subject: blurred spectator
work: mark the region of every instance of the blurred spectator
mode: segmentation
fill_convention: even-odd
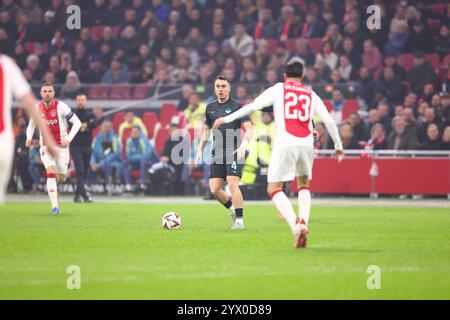
[[[315,14],[310,12],[306,16],[305,22],[303,24],[300,30],[301,38],[320,38],[324,36],[325,31],[326,27],[323,23],[319,18],[317,18]]]
[[[389,104],[394,104],[401,103],[404,98],[404,91],[403,86],[400,79],[395,75],[393,68],[389,67],[385,67],[382,74],[379,85],[386,93],[386,97]]]
[[[366,107],[372,102],[373,98],[373,93],[375,89],[376,85],[375,81],[372,78],[369,69],[365,67],[361,67],[359,71],[359,76],[358,80],[360,85],[359,97],[365,102]]]
[[[450,28],[447,24],[443,24],[440,29],[435,41],[436,43],[436,47],[435,51],[442,57],[443,57],[448,54],[450,54]]]
[[[317,78],[318,82],[326,83],[331,81],[331,73],[332,71],[330,67],[329,67],[324,59],[323,59],[316,61],[315,67],[314,67],[317,74]]]
[[[153,9],[158,19],[159,20],[164,23],[167,21],[170,13],[170,7],[161,0],[152,0]]]
[[[409,135],[418,137],[417,136],[418,132],[417,123],[414,117],[414,112],[412,108],[403,108],[401,116],[404,119],[406,127],[406,134]]]
[[[253,32],[253,36],[255,40],[272,38],[275,38],[276,28],[277,27],[275,22],[272,18],[272,11],[268,8],[264,8],[260,10],[258,20],[254,28]]]
[[[40,156],[40,146],[39,139],[35,136],[32,140],[32,144],[29,150],[29,159],[28,164],[29,162],[28,168],[31,178],[33,182],[33,191],[43,191],[42,175],[45,171],[45,169]]]
[[[434,109],[432,108],[427,108],[425,111],[423,119],[419,119],[418,124],[418,133],[417,137],[420,144],[426,143],[428,126],[431,124],[435,124],[439,127],[441,125],[440,121],[441,120],[436,117],[436,113]]]
[[[347,120],[348,124],[352,127],[354,138],[357,142],[359,142],[365,140],[368,131],[365,124],[362,120],[360,116],[357,112],[352,112],[349,116]]]
[[[432,100],[435,95],[435,91],[434,86],[432,83],[428,83],[424,85],[422,93],[420,96],[419,101],[425,101],[429,103],[432,103]]]
[[[260,39],[262,40],[257,41],[257,51],[255,52],[256,58],[256,63],[259,70],[265,70],[270,61],[269,47],[268,42],[264,39]]]
[[[341,45],[343,38],[341,34],[340,33],[339,28],[337,24],[332,24],[330,25],[329,25],[325,34],[323,38],[322,39],[323,42],[329,42],[332,46],[334,50],[338,50],[336,49]]]
[[[420,149],[425,150],[440,150],[441,148],[441,142],[439,138],[439,130],[437,125],[433,123],[432,123],[428,125],[426,134],[427,136],[425,142],[421,144]]]
[[[395,150],[407,150],[416,149],[417,145],[417,137],[413,135],[408,135],[406,131],[406,123],[402,117],[395,117],[392,121],[392,132],[389,134],[387,148]]]
[[[436,75],[432,66],[428,60],[427,61],[423,52],[420,51],[415,53],[414,63],[410,71],[407,75],[406,80],[410,83],[412,91],[419,94],[423,89],[426,83],[434,83],[436,79]]]
[[[233,51],[237,54],[242,57],[247,57],[253,54],[254,48],[253,38],[247,34],[243,25],[239,24],[234,27],[234,32],[233,36],[229,39],[229,43]]]
[[[370,131],[370,138],[367,142],[366,144],[366,148],[376,150],[383,150],[387,148],[387,141],[385,129],[381,123],[375,123],[372,127]]]
[[[291,54],[290,59],[294,57],[301,59],[302,63],[306,66],[308,67],[313,65],[315,61],[315,57],[310,47],[309,46],[307,41],[303,38],[300,38],[295,40],[295,51]]]
[[[7,33],[4,28],[0,28],[0,52],[4,53],[2,54],[12,55],[14,51],[14,42]]]
[[[96,83],[100,83],[102,79],[105,72],[105,71],[101,62],[101,57],[97,54],[93,54],[89,57],[88,62],[89,60],[89,65],[88,69],[84,71],[81,75],[81,79],[83,83],[87,83],[91,84]]]
[[[450,126],[446,126],[443,132],[443,136],[441,142],[441,150],[450,150]]]
[[[386,103],[380,103],[377,108],[380,120],[378,121],[383,124],[383,126],[386,130],[389,135],[391,127],[392,122],[390,114],[390,108],[388,104]]]
[[[184,111],[184,113],[187,123],[188,127],[192,128],[196,128],[203,125],[203,121],[206,109],[206,103],[200,101],[200,98],[197,93],[194,92],[189,95],[189,103],[187,107]]]
[[[61,98],[66,99],[75,99],[80,90],[81,86],[77,73],[74,71],[70,71],[67,75],[65,84],[62,87],[60,92]]]
[[[19,17],[23,15],[27,16],[28,23],[34,25],[40,25],[43,17],[42,12],[39,6],[32,0],[21,0],[20,2],[20,6],[17,11],[17,17]]]
[[[28,69],[31,73],[32,79],[39,81],[40,81],[42,77],[44,72],[42,67],[40,64],[40,60],[37,55],[32,54],[27,57],[26,63]]]
[[[407,41],[410,35],[410,33],[408,29],[408,25],[406,21],[400,21],[396,26],[393,33],[390,36],[385,48],[386,53],[396,55],[404,52],[405,50],[404,48]]]
[[[384,59],[384,67],[389,67],[393,68],[394,73],[397,78],[402,81],[405,79],[406,73],[405,69],[398,64],[396,60],[396,55],[390,54],[385,54]]]
[[[376,80],[381,70],[383,58],[379,50],[374,44],[372,40],[365,40],[364,43],[363,49],[362,60],[363,66],[367,67],[373,74]]]
[[[110,0],[109,3],[108,11],[108,15],[106,21],[111,26],[118,26],[120,23],[123,15],[124,9],[123,5],[121,0]]]
[[[277,23],[277,29],[276,38],[280,39],[281,41],[285,41],[289,39],[297,38],[300,34],[299,25],[296,23],[294,15],[294,9],[291,5],[282,6],[280,18]]]
[[[179,101],[177,108],[178,111],[184,111],[187,107],[189,104],[189,99],[192,93],[194,93],[194,90],[192,85],[188,84],[184,84],[182,87],[182,96],[180,100]]]
[[[435,46],[433,37],[431,33],[427,29],[424,24],[421,20],[415,20],[410,34],[404,46],[404,52],[409,53],[413,53],[419,50],[426,53],[433,53]]]
[[[94,3],[94,7],[93,7],[88,11],[86,16],[87,24],[90,26],[104,25],[107,23],[108,17],[108,8],[107,1],[105,0],[95,0]]]
[[[332,94],[331,104],[332,106],[331,115],[337,124],[341,123],[342,119],[342,110],[344,107],[345,99],[344,101],[343,95],[341,91],[337,89],[335,89]]]
[[[355,48],[355,45],[353,39],[349,37],[345,37],[342,42],[338,49],[339,54],[347,56],[354,68],[360,68],[362,62],[361,57],[360,51]]]
[[[107,120],[102,123],[100,130],[93,143],[93,150],[90,162],[91,169],[89,179],[90,183],[94,177],[100,173],[103,173],[108,190],[111,191],[111,184],[113,180],[113,175],[115,175],[116,179],[122,179],[122,172],[121,145],[120,141],[113,131],[112,122]]]
[[[380,117],[378,109],[372,109],[368,111],[367,124],[369,132],[370,131],[371,131],[373,126],[376,124],[380,122]],[[383,127],[384,129],[384,126]]]
[[[133,111],[127,111],[124,116],[124,121],[119,125],[118,134],[120,141],[123,141],[123,137],[125,129],[130,129],[133,127],[137,126],[141,128],[141,132],[145,135],[147,135],[147,131],[145,126],[143,122],[140,117],[136,116]]]
[[[126,189],[129,193],[132,189],[131,184],[131,170],[136,169],[140,171],[140,186],[141,190],[146,190],[147,171],[151,164],[158,161],[157,157],[152,146],[146,136],[146,135],[141,132],[141,128],[138,126],[133,126],[131,129],[130,136],[126,143],[126,157],[124,163],[124,178],[126,185]]]
[[[54,18],[54,12],[52,11],[46,11],[44,15],[44,19],[43,24],[39,27],[39,31],[37,33],[36,40],[39,42],[43,42],[43,43],[51,41],[52,38],[55,30],[56,26]]]
[[[356,150],[361,149],[361,147],[354,137],[354,134],[351,125],[347,123],[344,123],[339,126],[339,133],[342,141],[343,147],[346,150]],[[330,140],[328,145],[328,149],[333,149],[334,147],[334,143]]]
[[[102,83],[108,84],[112,84],[127,83],[130,77],[128,69],[125,64],[124,66],[121,61],[118,57],[114,57],[111,62],[110,64],[110,68],[107,70],[102,79]]]
[[[323,42],[321,46],[321,51],[316,56],[315,63],[315,67],[317,68],[320,61],[324,60],[330,69],[333,70],[336,68],[338,62],[338,58],[337,54],[333,51],[333,48],[330,42]]]
[[[339,58],[339,65],[338,69],[337,69],[341,76],[343,80],[348,81],[353,80],[355,77],[355,70],[348,57],[342,54]]]

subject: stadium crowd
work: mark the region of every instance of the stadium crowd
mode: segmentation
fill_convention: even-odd
[[[182,85],[182,97],[173,118],[149,128],[143,114],[126,113],[117,126],[105,118],[94,141],[89,174],[92,178],[104,162],[104,141],[112,142],[113,153],[108,154],[106,175],[116,173],[125,185],[130,185],[133,176],[138,176],[142,185],[150,167],[155,173],[164,170],[173,173],[180,182],[196,176],[196,170],[191,166],[180,167],[171,162],[170,151],[172,147],[170,136],[176,128],[196,129],[202,122],[206,103],[195,89],[200,85],[210,85],[218,74],[223,74],[233,82],[235,96],[243,103],[254,96],[247,91],[249,85],[260,84],[265,88],[282,79],[283,65],[295,56],[305,64],[305,84],[313,86],[324,84],[329,98],[326,103],[339,126],[345,149],[450,150],[450,97],[448,93],[450,53],[450,4],[446,1],[397,0],[393,1],[271,0],[99,0],[93,1],[55,0],[0,0],[0,51],[13,57],[22,69],[28,81],[38,87],[43,81],[56,84],[58,99],[75,99],[86,84],[121,85]],[[255,152],[249,149],[243,182],[254,183],[267,160],[267,152],[261,152],[273,137],[273,119],[269,111],[252,118],[265,134],[255,137]],[[34,181],[38,185],[40,164],[38,151],[20,148],[26,121],[20,108],[15,117],[17,138],[16,169],[23,180]],[[80,5],[82,13],[80,30],[69,30],[66,26],[66,7],[72,4]],[[368,29],[366,7],[373,4],[379,5],[381,16],[380,29]],[[318,122],[317,127],[320,137],[316,143],[318,149],[332,148],[324,126]],[[342,87],[357,84],[356,98],[348,99]],[[158,141],[158,130],[166,129],[166,135]],[[136,168],[141,174],[134,174],[129,168]],[[101,119],[101,110],[96,109],[96,116]]]

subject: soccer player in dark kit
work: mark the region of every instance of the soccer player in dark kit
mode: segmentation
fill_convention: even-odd
[[[253,127],[249,117],[246,117],[220,127],[217,130],[211,130],[215,120],[225,116],[234,112],[242,107],[240,103],[230,97],[231,88],[231,84],[229,80],[222,76],[218,76],[214,82],[214,88],[217,99],[209,103],[206,108],[205,117],[202,134],[195,161],[195,166],[199,165],[202,159],[202,151],[209,138],[212,131],[213,137],[212,160],[211,159],[209,184],[212,195],[231,212],[232,222],[233,222],[232,229],[238,230],[244,229],[243,214],[243,197],[239,186],[239,182],[242,175],[242,169],[245,159],[246,148],[253,134]],[[223,182],[226,181],[231,192],[231,200],[223,189]],[[241,139],[241,126],[245,131],[245,136]]]

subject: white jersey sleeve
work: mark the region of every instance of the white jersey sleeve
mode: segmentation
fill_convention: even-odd
[[[254,101],[246,105],[235,112],[229,115],[224,118],[225,123],[230,123],[236,120],[244,117],[258,110],[274,105],[275,99],[275,95],[274,93],[276,85],[267,89],[254,99]]]
[[[81,123],[78,117],[72,111],[70,107],[66,104],[61,101],[60,100],[58,107],[58,111],[60,119],[63,120],[68,121],[72,123],[72,127],[69,134],[64,138],[71,142],[81,127]],[[67,128],[63,128],[62,132],[67,132]],[[61,121],[62,124],[65,121]]]
[[[26,94],[31,93],[31,88],[30,86],[24,77],[22,72],[14,61],[10,57],[2,56],[3,62],[6,68],[6,75],[10,78],[10,82],[12,91],[14,98],[18,99],[18,100],[25,96]]]
[[[325,125],[335,145],[335,150],[342,150],[343,148],[339,133],[337,126],[327,109],[321,98],[312,90],[312,105],[316,115],[318,115]]]

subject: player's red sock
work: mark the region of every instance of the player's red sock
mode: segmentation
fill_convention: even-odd
[[[310,215],[311,201],[310,188],[308,187],[300,187],[298,190],[298,197],[299,213],[299,217],[302,224],[308,224]]]
[[[295,226],[297,221],[294,209],[288,198],[284,192],[280,189],[279,189],[272,193],[271,198],[278,210],[283,216],[291,229],[294,234],[296,230]]]

